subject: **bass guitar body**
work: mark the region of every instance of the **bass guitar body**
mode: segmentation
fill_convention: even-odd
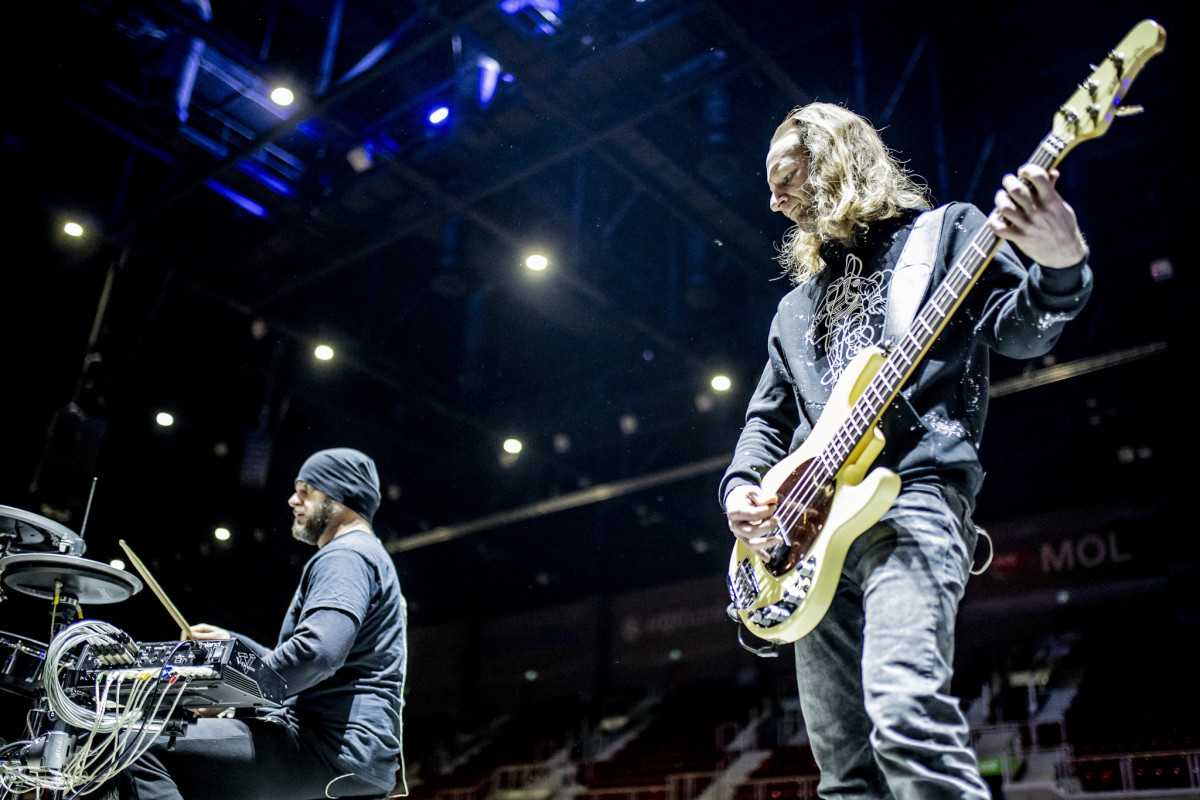
[[[854,412],[855,404],[885,361],[885,353],[877,347],[864,350],[850,362],[832,390],[830,400],[804,444],[765,473],[761,486],[781,499],[774,516],[777,534],[784,539],[764,561],[738,540],[731,556],[727,578],[731,600],[730,615],[735,614],[757,637],[776,643],[794,642],[811,631],[827,611],[835,593],[847,552],[854,540],[882,518],[900,492],[900,478],[891,470],[870,467],[885,443],[882,433],[875,426],[852,450],[849,457],[835,471],[824,468],[820,458],[834,439],[845,432],[847,417]]]

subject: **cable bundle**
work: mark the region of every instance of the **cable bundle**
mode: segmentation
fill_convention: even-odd
[[[73,730],[73,747],[66,731],[50,731],[37,739],[15,742],[0,750],[0,788],[16,793],[43,789],[56,792],[75,792],[75,798],[93,790],[131,764],[148,749],[184,695],[188,679],[171,669],[113,670],[96,679],[93,693],[94,707],[77,705],[61,682],[62,671],[69,669],[68,654],[85,643],[104,652],[116,652],[128,646],[131,639],[121,630],[105,622],[84,619],[69,626],[55,636],[47,650],[43,676],[48,706]],[[38,758],[27,758],[35,742],[45,747]],[[159,716],[173,686],[177,686],[167,712]],[[65,757],[60,767],[56,762],[58,753]]]

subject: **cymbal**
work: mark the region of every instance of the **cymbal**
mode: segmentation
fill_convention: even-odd
[[[60,596],[88,605],[121,602],[143,589],[142,581],[137,577],[112,566],[77,556],[54,553],[26,553],[0,558],[0,582],[10,589],[39,598],[52,600],[55,596],[55,581],[61,581]]]
[[[61,543],[66,542],[71,552],[76,555],[82,555],[86,550],[86,546],[82,538],[73,531],[50,519],[24,510],[0,504],[0,553],[11,549],[18,552],[41,551],[59,551]]]

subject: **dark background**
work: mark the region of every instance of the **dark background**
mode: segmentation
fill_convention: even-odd
[[[941,202],[964,198],[987,208],[1002,175],[1020,165],[1048,130],[1056,107],[1140,18],[1155,17],[1170,32],[1166,52],[1151,61],[1126,100],[1147,110],[1070,154],[1060,183],[1091,243],[1096,295],[1045,360],[996,362],[977,520],[995,534],[997,559],[965,601],[960,674],[971,690],[998,666],[1028,658],[1046,636],[1104,635],[1120,651],[1148,624],[1165,639],[1194,634],[1196,553],[1184,474],[1195,381],[1186,332],[1196,282],[1183,248],[1194,223],[1196,150],[1187,136],[1191,34],[1171,3],[962,4],[934,11],[932,4],[563,0],[552,18],[526,3],[214,0],[209,22],[163,2],[56,2],[21,8],[5,29],[9,96],[0,128],[7,201],[2,292],[6,341],[0,438],[0,503],[55,518],[78,532],[94,478],[86,557],[108,563],[126,538],[191,622],[215,622],[271,642],[309,549],[290,540],[287,496],[302,458],[325,446],[357,446],[377,459],[386,494],[375,529],[396,556],[414,631],[412,709],[515,703],[528,665],[559,677],[543,694],[591,694],[680,674],[659,655],[615,656],[622,623],[641,612],[697,647],[695,675],[766,669],[738,650],[721,622],[688,635],[671,608],[719,617],[729,542],[715,488],[762,364],[767,323],[787,286],[771,259],[786,222],[769,212],[763,160],[771,131],[792,106],[814,99],[845,104],[868,117]],[[152,80],[181,36],[205,42],[187,123],[173,123],[156,104],[171,81]],[[146,640],[173,639],[176,630],[147,590],[123,603],[84,609]],[[0,608],[1,628],[45,639],[46,603],[12,593]],[[478,96],[481,55],[512,76],[485,105]],[[281,112],[264,96],[286,82],[300,100]],[[531,248],[548,254],[551,268],[535,275],[521,265]],[[438,102],[452,108],[448,123],[433,129],[424,116]],[[346,156],[367,144],[374,163],[360,173]],[[261,216],[231,202],[218,186],[259,204]],[[88,226],[78,240],[61,235],[67,218]],[[509,435],[525,442],[515,460],[500,451]],[[734,380],[723,395],[708,386],[717,371]],[[337,350],[331,363],[312,358],[321,341]],[[160,409],[175,415],[170,429],[154,424]]]

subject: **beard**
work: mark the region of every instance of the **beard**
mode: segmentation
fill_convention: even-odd
[[[307,516],[306,523],[293,522],[292,535],[294,539],[309,545],[316,545],[332,518],[334,511],[334,501],[326,495],[311,516]]]

